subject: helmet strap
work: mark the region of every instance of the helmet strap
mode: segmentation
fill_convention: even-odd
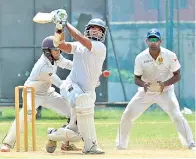
[[[51,50],[49,49],[44,49],[43,51],[44,55],[48,58],[52,65],[54,65],[54,62],[55,60],[51,53]]]

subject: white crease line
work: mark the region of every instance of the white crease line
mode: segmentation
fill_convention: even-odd
[[[171,122],[165,122],[167,121],[163,122],[164,121],[160,122],[162,121],[158,121],[154,122],[134,122],[132,123],[139,124],[174,124]],[[95,124],[100,125],[104,125],[102,124],[107,125],[118,125],[121,123],[119,122],[111,122],[107,123],[101,122],[96,123],[95,121]],[[41,123],[39,122],[35,124],[38,125],[52,125],[50,124],[55,125],[61,125],[65,123],[56,123],[42,122]],[[0,126],[7,126],[10,124],[6,123],[0,123]],[[188,121],[188,123],[194,124],[196,121]]]

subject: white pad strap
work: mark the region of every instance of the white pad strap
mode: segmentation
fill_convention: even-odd
[[[77,142],[81,140],[81,136],[77,133],[69,129],[65,128],[60,128],[55,131],[52,131],[54,132],[48,134],[48,138],[49,140],[58,141],[64,141]]]

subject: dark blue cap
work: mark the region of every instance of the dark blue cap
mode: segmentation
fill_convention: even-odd
[[[147,34],[146,38],[148,38],[152,36],[153,38],[153,36],[158,38],[161,39],[161,35],[159,30],[155,28],[150,29],[147,33]]]

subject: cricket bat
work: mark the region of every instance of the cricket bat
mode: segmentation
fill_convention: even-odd
[[[37,23],[43,24],[52,22],[52,14],[50,13],[45,13],[39,12],[34,16],[33,21]]]

